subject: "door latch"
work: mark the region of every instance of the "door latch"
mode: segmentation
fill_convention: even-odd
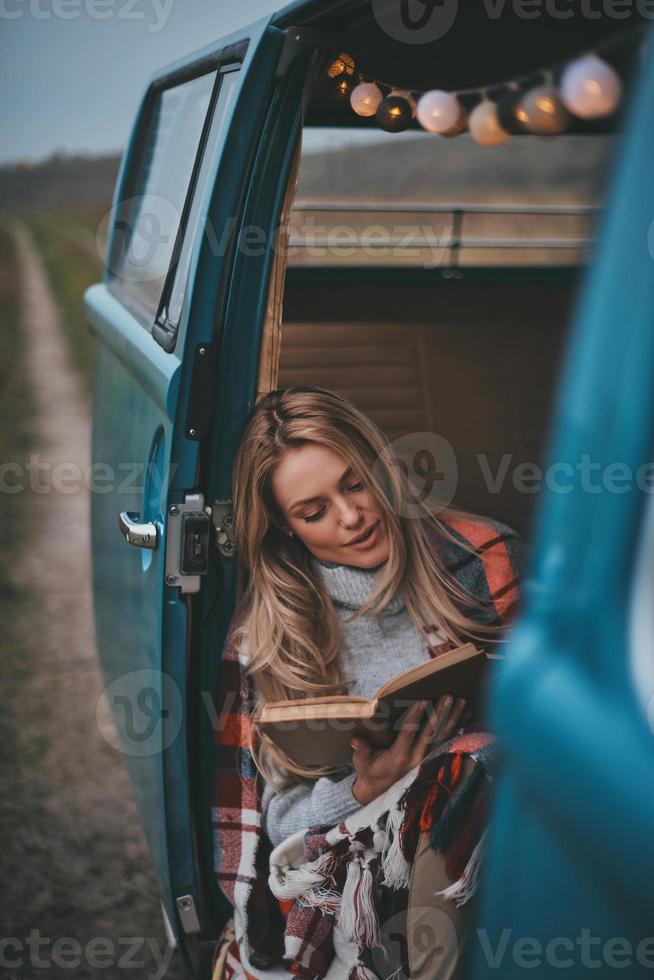
[[[200,590],[201,578],[208,571],[211,525],[210,515],[205,510],[203,493],[186,494],[183,502],[172,504],[168,507],[168,521],[166,559],[166,585],[180,587],[182,594],[196,593]]]
[[[203,493],[188,493],[183,502],[171,504],[168,508],[168,523],[166,541],[166,585],[180,588],[183,595],[200,592],[201,578],[208,570],[211,544],[212,524],[215,535],[215,545],[224,557],[232,558],[236,551],[232,505],[232,499],[216,500],[211,507],[205,506]]]

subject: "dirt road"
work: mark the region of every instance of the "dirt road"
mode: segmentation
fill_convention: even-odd
[[[11,652],[18,665],[12,703],[20,725],[10,802],[4,807],[2,929],[0,977],[25,977],[180,978],[185,976],[177,955],[167,946],[156,887],[123,758],[103,739],[96,722],[96,708],[103,686],[94,650],[89,549],[89,498],[81,480],[75,489],[74,473],[84,473],[90,461],[89,408],[79,378],[71,368],[56,309],[40,258],[25,226],[15,225],[23,289],[22,327],[27,347],[25,367],[34,402],[34,453],[20,462],[23,489],[11,499],[29,530],[11,571],[17,597],[14,621],[10,626]]]

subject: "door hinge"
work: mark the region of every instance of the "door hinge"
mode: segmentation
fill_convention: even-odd
[[[214,501],[211,507],[211,517],[216,533],[216,545],[223,556],[228,557],[233,557],[235,552],[236,546],[234,530],[234,521],[232,505],[232,500],[230,498],[221,500]]]
[[[209,428],[217,389],[217,345],[207,342],[202,342],[197,344],[194,352],[187,414],[185,425],[185,434],[187,439],[198,441],[205,435]]]

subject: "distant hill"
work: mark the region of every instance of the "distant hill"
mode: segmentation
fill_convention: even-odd
[[[612,144],[612,137],[568,136],[550,138],[519,136],[493,148],[480,147],[467,134],[450,140],[427,135],[419,135],[398,139],[390,138],[375,144],[354,146],[304,155],[297,197],[307,199],[332,196],[344,199],[443,202],[461,201],[468,203],[487,201],[509,203],[540,200],[544,203],[594,202],[600,194]]]
[[[392,138],[379,133],[380,141],[359,145],[335,145],[335,149],[312,150],[312,140],[308,137],[298,192],[298,199],[389,200],[435,202],[519,202],[524,201],[581,202],[597,200],[612,143],[608,137],[568,136],[554,138],[516,137],[497,148],[478,147],[468,135],[449,140],[421,134]],[[0,210],[21,213],[61,209],[76,209],[104,214],[110,207],[120,161],[118,155],[92,156],[55,155],[42,162],[0,167]]]
[[[71,209],[104,213],[110,208],[120,160],[118,155],[96,156],[69,156],[56,154],[44,161],[33,164],[26,163],[0,167],[0,210],[16,213],[30,213],[48,210]]]

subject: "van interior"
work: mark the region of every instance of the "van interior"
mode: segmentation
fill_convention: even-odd
[[[593,239],[611,137],[604,134],[559,136],[556,140],[526,135],[495,148],[477,146],[467,134],[450,141],[425,133],[397,134],[304,128],[296,182],[289,188],[287,245],[272,283],[271,320],[264,334],[258,389],[314,383],[342,393],[368,414],[392,441],[395,454],[406,462],[415,490],[430,492],[446,503],[492,517],[527,534],[540,487],[548,476],[541,470],[548,442],[548,426],[576,284]]]
[[[578,277],[592,250],[616,126],[615,120],[571,121],[568,131],[553,138],[519,133],[498,147],[479,146],[468,133],[447,139],[423,131],[415,119],[402,133],[388,133],[332,96],[327,61],[311,94],[280,228],[287,248],[279,250],[272,278],[259,367],[258,395],[278,385],[318,384],[346,395],[381,427],[406,465],[416,491],[442,492],[442,501],[501,521],[528,535],[540,489],[557,474],[544,472],[550,421]],[[436,87],[429,47],[438,52],[438,86],[447,89],[505,80],[575,54],[613,34],[611,58],[625,76],[634,53],[633,29],[623,38],[607,20],[569,19],[564,33],[544,16],[536,28],[504,11],[501,26],[469,8],[455,22],[444,45],[393,44],[369,4],[361,4],[361,16],[343,15],[342,50],[364,76],[403,90]],[[430,490],[425,473],[437,478]]]

